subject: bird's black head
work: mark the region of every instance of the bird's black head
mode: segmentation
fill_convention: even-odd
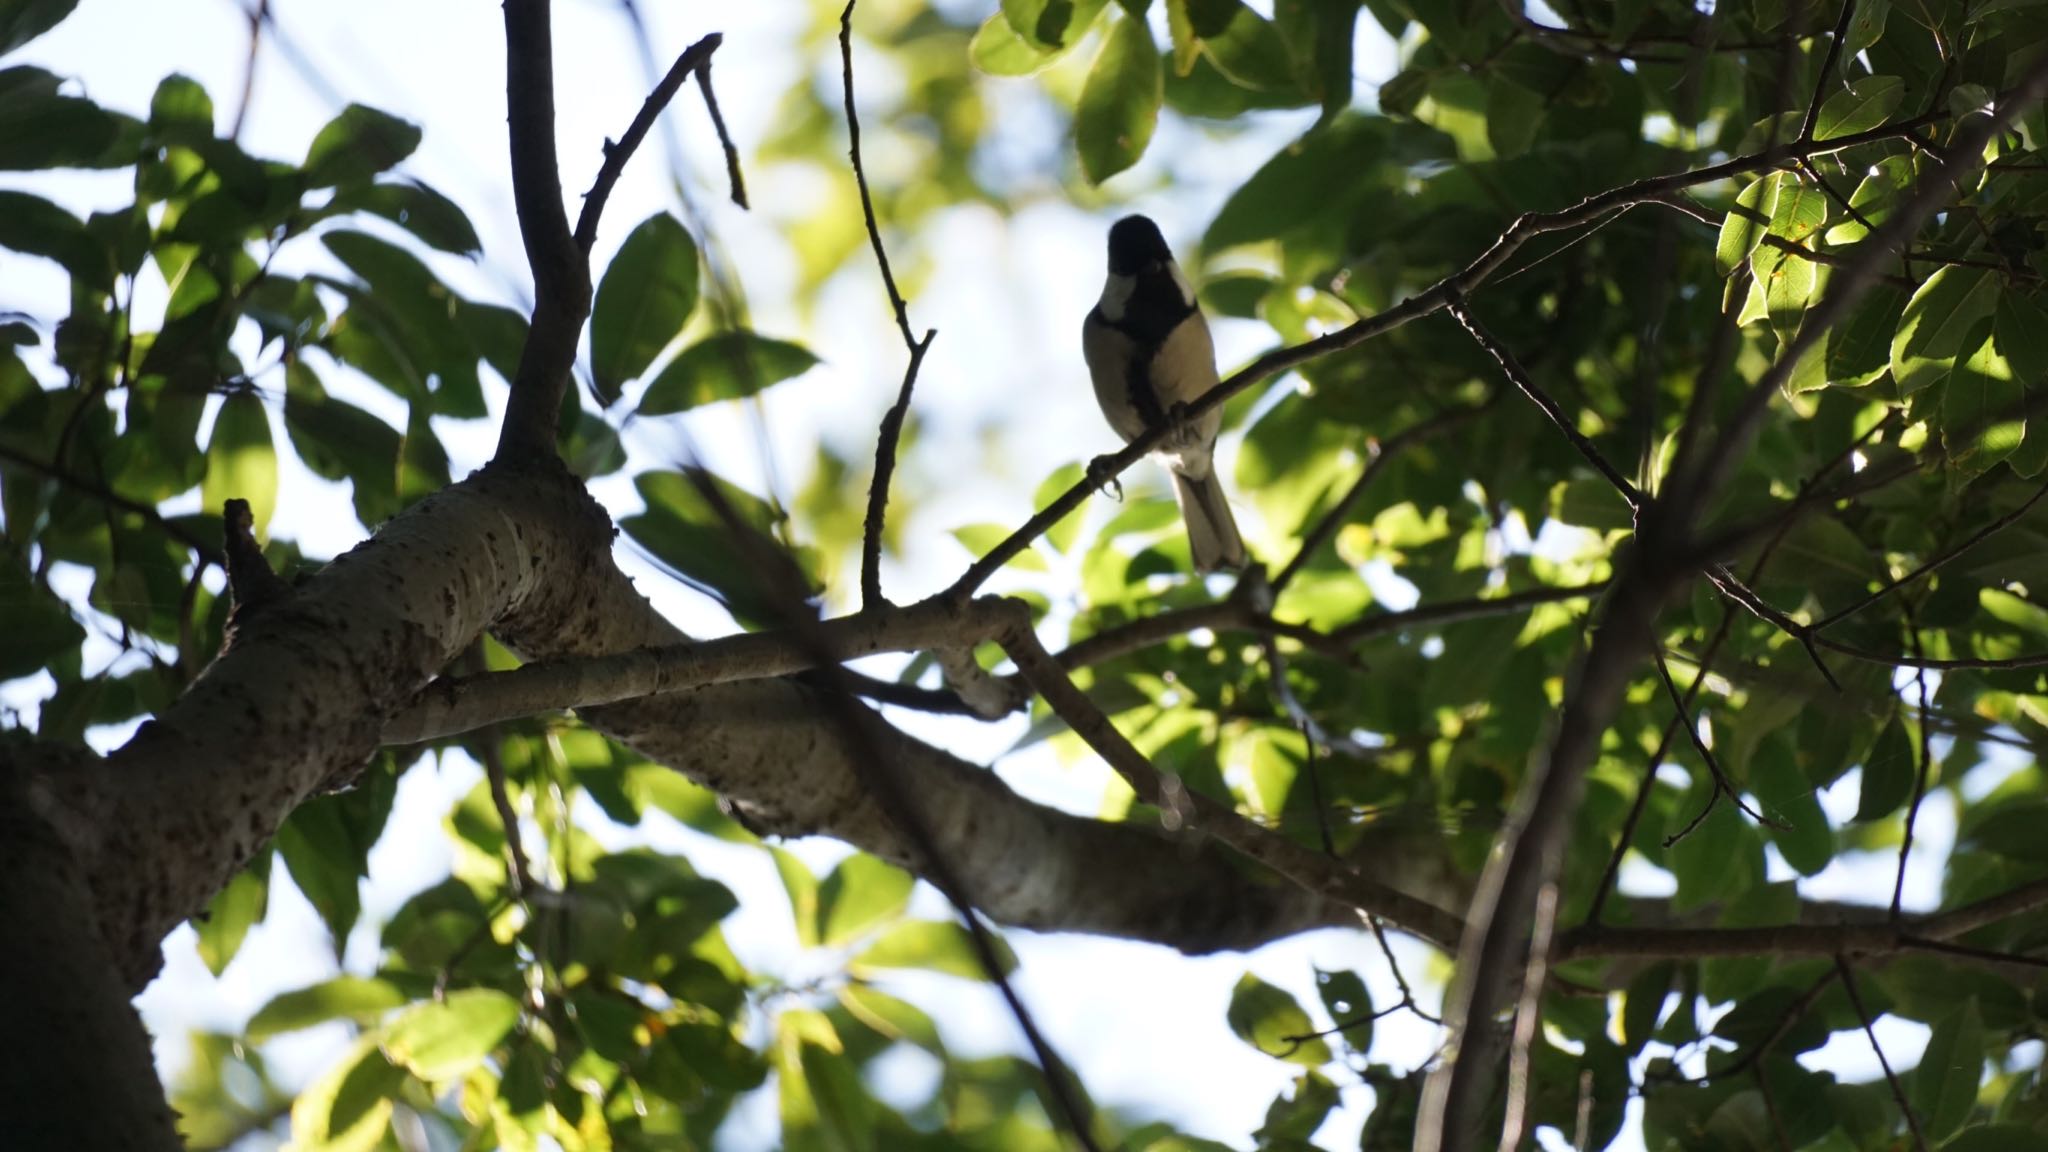
[[[1172,260],[1172,255],[1157,225],[1145,215],[1131,215],[1118,220],[1110,230],[1108,240],[1108,261],[1110,274],[1132,276],[1163,266]]]

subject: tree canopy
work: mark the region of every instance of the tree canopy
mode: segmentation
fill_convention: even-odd
[[[2048,113],[2048,7],[2035,0],[1271,0],[1021,0],[806,7],[800,71],[756,149],[726,140],[711,62],[747,68],[746,42],[660,43],[645,105],[607,141],[556,141],[554,32],[586,11],[505,0],[509,159],[524,251],[487,252],[462,205],[404,170],[422,135],[406,109],[349,104],[284,158],[245,151],[231,97],[171,74],[145,108],[106,108],[42,67],[0,59],[0,268],[48,260],[69,279],[62,314],[1,295],[0,391],[0,987],[0,1127],[42,1147],[221,1147],[268,1132],[304,1149],[707,1147],[749,1093],[772,1093],[787,1149],[1198,1149],[1216,1144],[1097,1104],[1032,1024],[1001,929],[1088,932],[1208,954],[1336,925],[1356,932],[1390,1001],[1356,971],[1316,973],[1317,1004],[1247,974],[1226,1015],[1243,1042],[1296,1069],[1255,1138],[1262,1149],[1556,1146],[1743,1149],[2047,1149],[2048,854],[2039,745],[2048,735]],[[1211,318],[1265,347],[1169,425],[1223,410],[1226,473],[1259,563],[1238,578],[1195,578],[1171,501],[1132,467],[1173,428],[1031,480],[1030,516],[951,529],[971,557],[915,602],[885,577],[944,484],[917,460],[975,461],[985,446],[923,429],[922,267],[900,245],[968,208],[1010,218],[1059,200],[1113,216],[1174,177],[1140,161],[1167,140],[1187,157],[1276,136],[1289,138],[1235,186],[1180,255]],[[808,387],[835,350],[748,321],[749,267],[727,263],[692,198],[746,196],[765,174],[815,185],[810,213],[780,217],[802,308],[859,275],[901,389],[870,413],[859,452],[820,443],[785,491],[633,449],[630,427]],[[207,967],[224,972],[285,874],[343,946],[363,914],[359,889],[403,772],[459,751],[486,772],[444,819],[456,865],[380,926],[374,963],[271,1000],[236,1034],[197,1034],[183,1078],[159,1085],[130,1001],[157,973],[164,934],[190,920]],[[801,944],[837,958],[813,985],[776,987],[737,958],[720,929],[739,897],[676,853],[597,834],[659,814],[774,858]],[[1093,818],[1041,806],[899,723],[914,710],[996,721],[1116,773]],[[604,208],[669,103],[700,100],[730,167],[637,222]],[[906,969],[999,983],[1030,1041],[1028,1056],[966,1057],[885,976]],[[282,529],[281,470],[347,485],[363,542],[342,556],[306,555]],[[621,574],[613,549],[631,549],[719,605],[728,634],[687,637]],[[308,1085],[272,1077],[265,1041],[340,1020],[355,1041]],[[69,19],[77,0],[0,0],[0,58]],[[86,211],[32,175],[79,168],[118,175],[126,205]],[[482,257],[531,278],[518,307],[451,283],[450,261]],[[925,1099],[878,1092],[878,1068],[907,1048],[942,1070]],[[1384,31],[1399,72],[1361,92],[1354,46]],[[496,434],[489,465],[457,479],[448,444],[462,427]],[[859,849],[821,876],[780,842],[810,834]],[[1401,1012],[1431,1026],[1430,1048],[1375,1042],[1375,1022]],[[603,147],[594,186],[565,189],[559,149]],[[1447,963],[1404,973],[1388,935],[1419,939]],[[1886,1019],[1926,1026],[1918,1060],[1883,1043]],[[599,504],[586,484],[626,478],[638,506]],[[919,878],[952,902],[948,917],[910,911]],[[1362,1131],[1324,1122],[1362,1096]]]

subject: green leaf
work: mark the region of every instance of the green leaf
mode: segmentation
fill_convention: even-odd
[[[1869,232],[1866,222],[1872,227],[1880,226],[1890,215],[1903,195],[1913,184],[1913,169],[1910,157],[1901,155],[1884,158],[1863,178],[1850,197],[1850,206],[1856,212],[1829,229],[1824,238],[1828,245],[1846,245],[1863,239]]]
[[[879,925],[900,916],[907,906],[914,881],[909,873],[865,853],[857,853],[840,862],[821,884],[818,891],[818,915],[821,942],[830,948],[847,945]]]
[[[849,981],[839,992],[840,1001],[856,1018],[877,1032],[892,1039],[905,1040],[943,1058],[946,1050],[935,1024],[929,1015],[915,1006],[866,984]]]
[[[1364,981],[1355,971],[1328,972],[1317,969],[1315,975],[1319,996],[1334,1026],[1344,1029],[1336,1034],[1344,1045],[1355,1052],[1364,1053],[1370,1051],[1374,1030],[1374,1006]]]
[[[352,103],[317,132],[303,164],[308,187],[319,188],[365,181],[403,161],[417,149],[421,139],[420,127],[392,115],[364,105]]]
[[[1002,13],[998,11],[984,22],[969,42],[969,56],[975,67],[990,75],[1013,77],[1029,75],[1051,63],[1057,56],[1056,52],[1040,49],[1019,35]]]
[[[126,127],[135,126],[133,121],[108,113],[87,99],[61,95],[59,78],[39,68],[20,66],[0,71],[0,170],[22,171],[57,168],[110,166],[109,156]]]
[[[761,336],[745,329],[714,334],[688,347],[667,364],[646,389],[637,408],[641,416],[664,415],[691,409],[709,403],[752,396],[775,384],[801,375],[820,362],[816,356],[798,344]]]
[[[1755,251],[1769,232],[1779,193],[1781,174],[1771,173],[1753,181],[1741,191],[1723,221],[1716,244],[1716,262],[1721,275],[1728,276]]]
[[[1885,726],[1865,760],[1860,780],[1859,806],[1854,818],[1857,822],[1867,822],[1887,817],[1907,801],[1916,774],[1919,770],[1918,755],[1900,718],[1895,715]]]
[[[814,875],[801,859],[779,846],[769,845],[768,849],[779,877],[790,900],[792,915],[799,943],[802,947],[817,947],[820,941],[819,920],[819,885]]]
[[[1309,1036],[1316,1030],[1305,1012],[1291,994],[1246,972],[1234,988],[1226,1015],[1231,1030],[1242,1040],[1270,1056],[1310,1067],[1320,1067],[1331,1059],[1329,1048],[1322,1039]]]
[[[1002,0],[998,15],[1017,39],[1035,51],[1054,54],[1073,46],[1095,21],[1105,4],[1105,0]]]
[[[1085,469],[1078,463],[1069,463],[1057,469],[1041,482],[1033,495],[1033,509],[1043,509],[1085,477]],[[1064,553],[1081,530],[1086,504],[1085,500],[1074,512],[1063,518],[1045,533],[1044,539],[1056,552]]]
[[[1841,58],[1845,68],[1861,53],[1877,43],[1885,30],[1890,0],[1858,0],[1843,46]]]
[[[655,357],[677,337],[697,304],[701,263],[696,243],[684,226],[671,215],[658,212],[635,228],[605,271],[596,293],[590,327],[592,374],[597,395],[607,407],[616,402],[625,383],[643,374]]]
[[[403,990],[388,981],[350,976],[341,976],[304,988],[278,994],[252,1016],[245,1028],[246,1037],[255,1042],[338,1019],[345,1019],[364,1024],[372,1023],[388,1011],[405,1005],[411,999]]]
[[[326,207],[326,213],[368,212],[397,224],[425,243],[439,250],[458,255],[481,255],[481,243],[466,215],[454,202],[426,184],[411,180],[370,184],[357,184],[337,191]]]
[[[0,56],[13,51],[45,32],[68,16],[77,6],[78,0],[0,0]]]
[[[1858,387],[1882,375],[1889,367],[1890,346],[1909,296],[1903,289],[1883,283],[1873,285],[1852,311],[1847,321],[1829,333],[1826,361],[1826,374],[1831,382]]]
[[[1900,104],[1904,95],[1904,82],[1899,77],[1875,75],[1859,78],[1825,100],[1815,124],[1814,139],[1822,140],[1851,135],[1878,127]]]
[[[0,646],[0,681],[26,676],[54,667],[65,653],[76,654],[87,633],[62,600],[50,591],[33,582],[27,566],[0,549],[0,632],[8,641]]]
[[[1891,345],[1891,370],[1902,396],[1938,382],[1948,374],[1977,323],[1993,313],[1999,293],[1999,279],[1991,269],[1945,266],[1923,283],[1908,302]]]
[[[160,81],[152,97],[148,122],[151,129],[160,133],[168,129],[188,129],[192,139],[207,139],[214,135],[215,110],[210,97],[198,82],[184,75],[174,74]]]
[[[388,1060],[378,1047],[378,1036],[373,1033],[358,1039],[345,1055],[303,1090],[291,1105],[291,1127],[295,1145],[326,1152],[370,1152],[379,1147],[388,1130],[394,1101],[405,1078],[404,1071]]]
[[[949,532],[972,556],[979,558],[986,555],[1013,532],[1013,526],[999,523],[987,522],[956,527]],[[1004,566],[1026,571],[1043,572],[1049,571],[1049,566],[1044,556],[1034,546],[1024,548],[1008,560]]]
[[[1999,351],[2005,355],[2018,382],[2027,392],[2048,385],[2048,315],[2032,297],[2015,290],[2001,291],[1996,313],[1994,337]],[[2030,480],[2048,470],[2048,413],[2029,413],[2026,419],[2026,432],[2020,445],[2008,458],[2007,463],[2015,473]]]
[[[206,452],[206,470],[202,488],[202,505],[210,512],[219,513],[227,499],[238,498],[249,501],[256,535],[263,536],[276,504],[278,468],[267,412],[261,397],[253,391],[241,391],[227,397],[217,414]]]
[[[382,1048],[389,1058],[425,1081],[446,1081],[460,1078],[493,1052],[520,1015],[519,1003],[510,996],[494,989],[474,988],[451,992],[443,1000],[418,1003],[394,1018],[385,1030]]]
[[[1943,1140],[1960,1128],[1976,1104],[1985,1055],[1985,1034],[1974,997],[1936,1023],[1920,1062],[1910,1075],[1907,1096],[1920,1118],[1928,1139]]]
[[[213,976],[219,977],[237,953],[250,927],[261,922],[266,913],[271,853],[267,848],[233,876],[225,887],[215,895],[204,914],[193,921],[199,955]]]
[[[1163,77],[1158,50],[1147,25],[1139,19],[1119,14],[1087,76],[1075,115],[1076,144],[1084,175],[1091,184],[1099,184],[1136,163],[1146,150],[1155,128],[1163,98]]]
[[[2012,454],[2024,437],[2028,423],[2020,413],[2027,392],[1993,338],[1992,323],[1981,322],[1964,348],[1971,349],[1958,357],[1942,399],[1942,434],[1944,447],[1954,464],[1971,472],[1982,472]]]
[[[2030,1125],[2013,1123],[2001,1123],[1972,1127],[1957,1133],[1954,1138],[1941,1146],[1941,1152],[2048,1152],[2048,1132],[2039,1131]]]
[[[865,950],[850,961],[848,970],[864,974],[874,969],[915,968],[972,980],[987,980],[990,976],[978,957],[968,929],[958,923],[931,921],[904,921],[885,931]],[[990,934],[998,969],[1005,975],[1015,970],[1017,959],[1000,935]]]
[[[1298,88],[1292,58],[1287,46],[1274,25],[1238,0],[1188,0],[1192,21],[1199,34],[1201,51],[1231,82],[1257,92],[1290,91]]]

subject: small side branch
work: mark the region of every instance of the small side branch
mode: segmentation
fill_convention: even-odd
[[[733,182],[735,202],[745,207],[744,190],[739,181],[737,156],[717,109],[709,80],[710,59],[722,42],[722,34],[713,32],[686,48],[650,93],[618,142],[607,142],[600,171],[586,196],[573,233],[576,244],[586,259],[593,246],[603,211],[624,169],[649,132],[685,82],[695,74],[712,112]]]
[[[889,491],[896,463],[898,448],[918,372],[936,332],[928,329],[921,341],[913,336],[906,303],[895,280],[883,240],[862,158],[853,69],[852,18],[858,0],[849,0],[840,18],[839,42],[841,47],[844,105],[849,135],[849,157],[859,191],[865,226],[901,337],[910,357],[897,397],[881,423],[863,530],[861,584],[863,608],[873,609],[885,603],[880,587],[879,564]]]
[[[1845,990],[1879,1063],[1896,1105],[1904,1117],[1916,1147],[1922,1152],[1927,1152],[1927,1144],[1909,1100],[1898,1077],[1891,1066],[1874,1031],[1874,1023],[1857,987],[1853,970],[1846,957],[1839,954],[1833,959]]]
[[[1062,719],[1131,786],[1140,799],[1160,809],[1166,827],[1196,830],[1218,839],[1304,888],[1367,914],[1382,915],[1408,931],[1445,948],[1458,938],[1464,926],[1453,914],[1384,885],[1320,853],[1297,844],[1280,833],[1247,820],[1228,805],[1183,787],[1178,779],[1161,773],[1072,680],[1038,641],[1019,605],[1019,622],[999,639],[1028,682]]]

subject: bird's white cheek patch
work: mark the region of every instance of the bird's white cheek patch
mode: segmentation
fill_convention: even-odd
[[[1134,277],[1111,274],[1107,278],[1098,306],[1103,316],[1113,322],[1122,320],[1137,283]]]
[[[1169,261],[1167,267],[1171,277],[1179,292],[1183,305],[1193,307],[1196,302],[1196,296],[1194,290],[1176,261]]]

